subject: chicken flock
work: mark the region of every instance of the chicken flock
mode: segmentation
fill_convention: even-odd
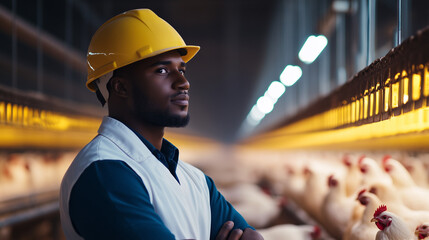
[[[427,162],[415,159],[405,159],[400,161],[387,155],[374,157],[342,155],[337,161],[306,161],[302,164],[297,164],[298,160],[292,161],[277,161],[276,165],[268,162],[255,164],[253,172],[254,183],[241,182],[220,190],[228,200],[232,203],[248,222],[260,231],[266,240],[277,239],[334,239],[355,240],[382,239],[401,240],[416,239],[429,239],[429,174]],[[297,216],[305,211],[301,219],[305,222],[301,224],[283,222],[275,222],[285,208],[294,211]],[[236,194],[241,195],[241,199],[237,198]]]
[[[29,195],[45,192],[58,190],[63,176],[74,157],[76,156],[77,152],[72,151],[70,152],[26,152],[0,153],[0,202],[5,201],[19,197]]]
[[[293,239],[297,240],[324,239],[362,240],[375,239],[407,240],[412,239],[429,239],[429,163],[428,159],[394,158],[385,154],[371,156],[337,154],[329,160],[324,157],[306,157],[299,156],[284,158],[280,156],[272,157],[268,153],[246,154],[239,152],[224,151],[228,155],[212,155],[213,159],[200,162],[190,162],[200,168],[214,179],[219,190],[243,216],[249,224],[253,226],[268,240]],[[75,152],[56,154],[43,154],[29,153],[0,155],[0,201],[18,195],[58,188],[63,174],[76,153]],[[236,152],[240,157],[234,156]]]

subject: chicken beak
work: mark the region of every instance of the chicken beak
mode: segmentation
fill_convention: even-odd
[[[373,219],[372,217],[371,222],[378,222],[378,219],[374,218]]]

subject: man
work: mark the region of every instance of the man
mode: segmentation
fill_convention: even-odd
[[[103,105],[107,101],[109,116],[104,118],[97,135],[77,156],[67,171],[61,184],[60,205],[60,212],[63,229],[68,239],[249,239],[263,239],[223,197],[217,190],[212,180],[194,167],[178,160],[178,149],[163,138],[164,127],[182,127],[188,123],[188,92],[190,85],[185,76],[186,64],[198,51],[199,47],[186,45],[180,36],[171,26],[148,9],[138,9],[123,13],[109,20],[100,27],[92,38],[88,52],[88,88],[95,92]]]

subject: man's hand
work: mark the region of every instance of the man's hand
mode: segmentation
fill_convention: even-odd
[[[244,232],[240,229],[236,229],[232,230],[234,225],[235,224],[231,221],[226,221],[219,231],[216,240],[240,240],[238,239],[247,240],[263,240],[263,237],[257,232],[252,229],[248,228],[245,229]]]
[[[250,228],[246,228],[243,233],[240,239],[245,240],[264,240],[263,236],[259,233],[256,231]]]
[[[236,229],[232,230],[234,225],[234,222],[230,221],[226,221],[228,222],[225,222],[219,231],[217,236],[216,239],[217,240],[239,240],[243,233],[244,232],[240,229]]]

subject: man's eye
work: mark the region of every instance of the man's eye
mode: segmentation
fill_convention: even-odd
[[[187,70],[182,70],[184,69],[178,71],[183,75],[185,75],[186,71]]]
[[[164,68],[159,68],[161,69],[157,69],[158,74],[159,73],[163,73],[161,74],[167,73],[167,70]]]

